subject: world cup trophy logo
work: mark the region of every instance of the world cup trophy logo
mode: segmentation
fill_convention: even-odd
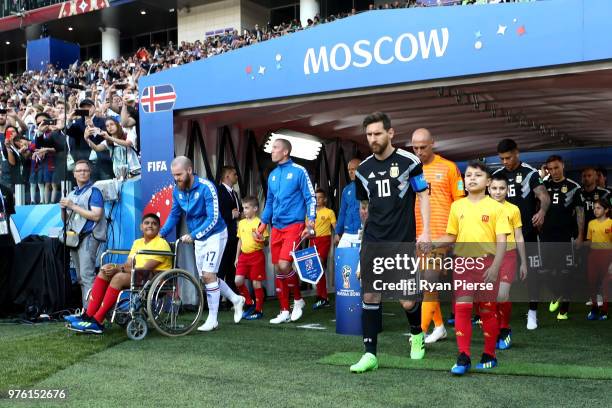
[[[349,289],[350,287],[350,282],[351,268],[349,265],[345,265],[342,270],[343,283],[343,287],[346,289]]]

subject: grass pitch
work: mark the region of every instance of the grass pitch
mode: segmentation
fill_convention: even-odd
[[[458,379],[448,373],[456,356],[454,332],[450,329],[448,339],[428,347],[425,361],[411,361],[408,357],[407,322],[398,304],[385,304],[384,331],[379,338],[380,368],[375,372],[358,375],[349,373],[348,366],[358,359],[362,351],[361,337],[335,335],[333,308],[315,312],[309,308],[300,322],[271,327],[267,321],[277,313],[277,302],[267,302],[265,320],[234,325],[228,312],[221,313],[220,330],[205,334],[198,332],[179,338],[166,338],[152,330],[142,342],[129,341],[120,327],[114,326],[101,336],[75,334],[65,329],[61,323],[21,326],[4,323],[0,325],[0,394],[14,388],[68,389],[67,401],[0,401],[3,406],[115,407],[120,406],[232,407],[237,406],[311,407],[480,406],[611,406],[609,390],[612,385],[612,322],[588,322],[585,318],[587,310],[583,305],[572,305],[571,320],[559,322],[542,307],[539,315],[540,329],[527,333],[524,320],[527,305],[517,305],[513,312],[514,347],[498,354],[500,366],[490,373],[471,373]],[[475,327],[472,352],[475,361],[482,351],[482,334]],[[317,324],[325,330],[299,328],[310,324]]]

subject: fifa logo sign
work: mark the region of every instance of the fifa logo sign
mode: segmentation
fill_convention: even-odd
[[[349,265],[345,265],[342,270],[343,286],[346,290],[350,288],[350,282],[351,268]]]

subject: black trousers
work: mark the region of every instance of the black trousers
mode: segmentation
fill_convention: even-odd
[[[2,315],[2,311],[8,311],[7,307],[12,303],[9,299],[9,284],[8,279],[11,274],[13,264],[14,254],[14,247],[10,246],[0,246],[0,315]]]
[[[238,240],[236,236],[230,237],[228,239],[222,258],[218,274],[218,278],[223,279],[234,292],[238,292],[235,285],[235,274],[236,272],[234,264],[236,256],[236,252],[237,248]]]

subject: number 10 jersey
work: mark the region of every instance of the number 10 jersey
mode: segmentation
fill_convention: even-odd
[[[372,155],[365,159],[358,168],[356,174],[356,196],[358,200],[369,200],[368,218],[365,224],[363,238],[364,242],[416,242],[416,229],[414,211],[416,193],[427,190],[427,183],[424,177],[421,163],[417,156],[402,149],[396,149],[386,160],[378,160]]]

